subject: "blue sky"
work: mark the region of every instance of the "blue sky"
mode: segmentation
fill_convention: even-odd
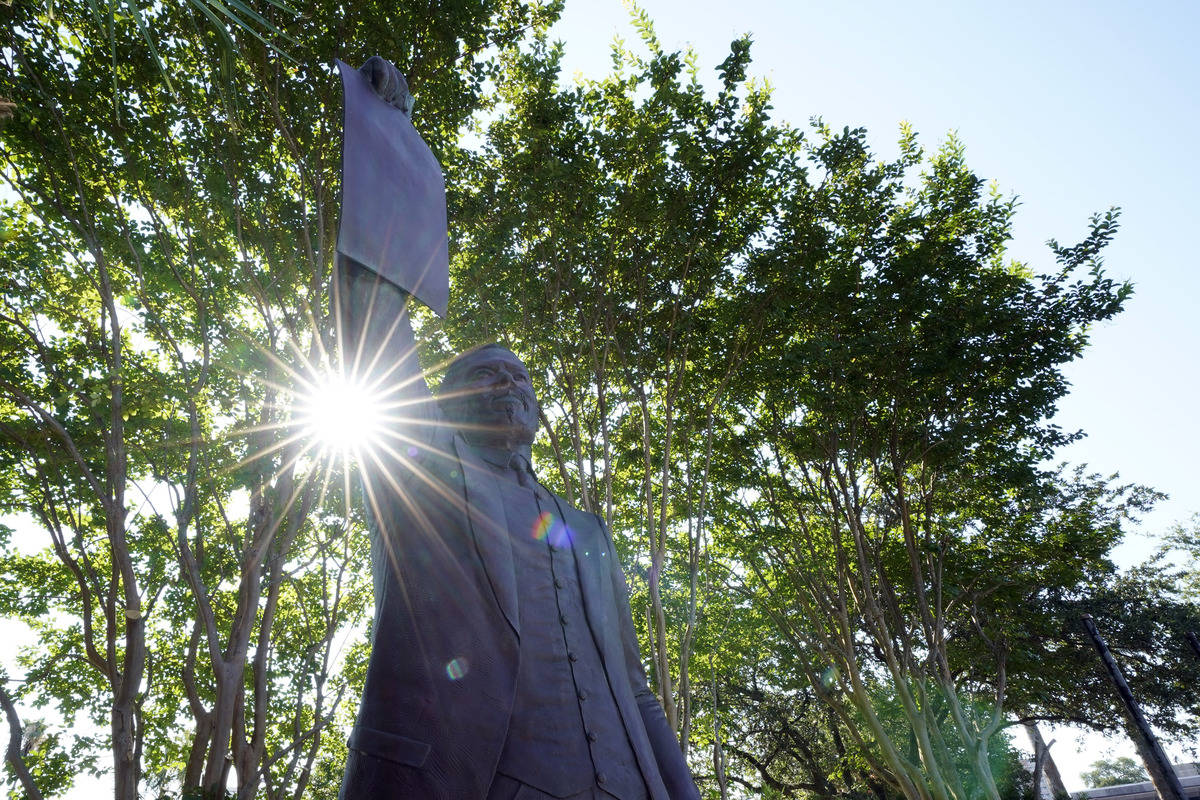
[[[1137,563],[1155,548],[1153,535],[1200,512],[1195,460],[1200,451],[1195,354],[1200,347],[1200,274],[1190,240],[1197,210],[1195,179],[1200,172],[1200,51],[1192,41],[1200,25],[1200,3],[1033,2],[770,2],[766,0],[641,0],[665,49],[695,48],[706,76],[727,56],[730,41],[747,32],[753,39],[751,74],[772,82],[776,118],[801,126],[817,115],[834,127],[866,127],[876,153],[892,155],[902,119],[911,123],[928,150],[956,130],[975,172],[1021,200],[1010,254],[1042,272],[1053,262],[1044,241],[1052,237],[1070,245],[1085,235],[1090,214],[1120,205],[1123,227],[1106,255],[1106,269],[1113,278],[1133,281],[1136,292],[1118,319],[1093,329],[1090,350],[1066,371],[1074,387],[1054,420],[1065,429],[1087,431],[1088,437],[1062,453],[1064,459],[1157,488],[1171,495],[1117,553],[1121,564]],[[565,75],[601,76],[608,70],[610,43],[619,35],[636,47],[637,36],[622,0],[569,0],[553,36],[565,42]],[[1046,731],[1070,789],[1082,788],[1077,773],[1106,750],[1133,755],[1131,745],[1062,731]]]

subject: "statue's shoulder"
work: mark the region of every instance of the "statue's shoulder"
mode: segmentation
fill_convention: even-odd
[[[572,504],[565,498],[551,490],[546,489],[553,499],[557,506],[561,511],[568,526],[577,530],[594,530],[606,539],[610,537],[602,517],[598,514],[578,508]]]

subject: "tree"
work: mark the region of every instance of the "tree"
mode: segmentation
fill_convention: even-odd
[[[1041,277],[1003,258],[1014,206],[967,170],[961,145],[952,138],[930,159],[921,178],[909,183],[906,173],[925,159],[911,132],[904,130],[897,162],[875,164],[859,131],[833,132],[820,126],[808,152],[815,181],[792,194],[777,245],[748,266],[753,287],[773,301],[766,312],[774,318],[733,389],[745,421],[730,493],[722,499],[720,533],[746,567],[737,588],[768,612],[798,654],[797,665],[838,715],[870,764],[908,798],[998,797],[991,742],[1005,728],[1008,691],[1050,653],[1029,629],[1055,622],[1034,612],[1041,597],[1083,594],[1106,573],[1106,553],[1119,540],[1124,523],[1153,500],[1153,493],[1070,471],[1044,471],[1037,465],[1071,437],[1046,422],[1065,389],[1059,365],[1080,356],[1087,326],[1116,314],[1130,289],[1105,278],[1098,255],[1115,230],[1116,212],[1096,216],[1087,239],[1075,248],[1050,244],[1058,265]]]
[[[1127,756],[1121,756],[1109,759],[1099,759],[1092,764],[1090,769],[1081,772],[1081,778],[1090,788],[1100,788],[1131,783],[1145,782],[1149,780],[1144,768],[1135,760]]]
[[[10,220],[0,292],[0,512],[41,531],[46,548],[30,552],[5,545],[0,610],[33,626],[40,645],[22,656],[27,675],[18,693],[26,704],[50,705],[67,721],[86,717],[101,732],[67,731],[42,743],[79,765],[111,768],[118,799],[152,788],[222,795],[232,768],[238,796],[300,797],[340,746],[327,732],[361,664],[362,642],[342,652],[343,639],[367,616],[366,558],[340,467],[317,451],[293,420],[292,399],[328,368],[333,332],[325,314],[337,210],[339,87],[327,67],[335,55],[358,63],[377,50],[402,64],[422,105],[423,131],[445,163],[456,163],[458,132],[485,102],[482,83],[495,67],[487,46],[511,46],[526,27],[548,25],[558,8],[497,0],[427,16],[424,6],[389,7],[387,26],[373,5],[309,6],[307,15],[278,22],[294,40],[289,63],[244,29],[230,33],[241,57],[230,66],[194,4],[140,10],[174,81],[168,91],[137,26],[107,26],[86,2],[8,8],[0,93],[18,102],[3,128],[4,215]],[[116,110],[94,101],[120,85]],[[43,790],[62,785],[62,770]]]
[[[457,299],[445,326],[425,332],[458,348],[488,338],[502,337],[541,378],[547,439],[534,450],[571,502],[604,515],[631,567],[637,609],[653,654],[651,673],[669,719],[686,746],[693,739],[696,664],[693,660],[708,590],[720,591],[705,571],[710,471],[724,389],[747,346],[751,329],[728,314],[723,297],[738,291],[738,270],[769,229],[790,164],[790,134],[767,124],[767,94],[763,86],[745,82],[749,40],[738,40],[720,69],[716,98],[707,97],[691,57],[662,51],[645,16],[635,16],[647,56],[617,48],[613,75],[568,89],[558,86],[558,50],[540,41],[532,52],[513,55],[499,92],[504,113],[490,125],[482,158],[459,178],[452,270]]]
[[[1094,617],[1150,723],[1165,736],[1183,739],[1194,735],[1200,722],[1200,662],[1190,653],[1186,632],[1200,629],[1200,610],[1195,593],[1188,590],[1186,570],[1171,566],[1161,553],[1145,563],[1119,573],[1113,568],[1088,587],[1087,592],[1072,596],[1050,597],[1040,611],[1050,625],[1039,630],[1028,628],[1056,653],[1054,669],[1047,669],[1040,663],[1030,664],[1031,679],[1013,688],[1012,707],[1021,715],[1073,722],[1106,731],[1125,731],[1126,719],[1122,706],[1093,650],[1089,651],[1079,619],[1085,613]]]
[[[1189,525],[1180,524],[1175,526],[1166,538],[1167,551],[1164,557],[1172,550],[1179,551],[1183,556],[1183,562],[1179,576],[1180,588],[1185,597],[1200,597],[1200,513],[1193,516]]]
[[[1065,388],[1059,367],[1083,353],[1088,325],[1117,313],[1130,289],[1105,277],[1098,257],[1116,229],[1116,211],[1097,216],[1083,244],[1053,247],[1054,271],[1040,276],[1003,258],[1014,206],[970,173],[955,139],[928,160],[906,129],[896,163],[875,164],[860,130],[836,134],[818,124],[813,141],[768,119],[769,95],[746,75],[747,42],[736,42],[711,100],[689,67],[691,56],[662,52],[647,19],[635,13],[645,57],[616,46],[612,76],[561,88],[554,47],[517,54],[481,159],[459,176],[452,270],[460,304],[444,324],[429,320],[421,333],[446,351],[501,337],[540,375],[547,435],[534,453],[573,502],[605,513],[629,562],[658,690],[687,747],[712,747],[711,781],[725,797],[731,782],[784,793],[805,791],[803,772],[861,759],[862,769],[847,780],[858,790],[876,782],[915,797],[997,796],[1010,709],[1031,719],[1072,692],[1050,655],[1064,645],[1078,656],[1067,613],[1114,575],[1105,555],[1156,494],[1074,470],[1045,470],[1040,463],[1073,437],[1047,422]],[[764,715],[763,700],[780,709],[803,707],[806,691],[839,711],[819,752],[786,754],[787,711]],[[752,651],[763,670],[758,681],[742,657]],[[833,735],[843,733],[847,746],[833,753]]]

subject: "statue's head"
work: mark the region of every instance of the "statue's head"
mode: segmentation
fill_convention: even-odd
[[[449,421],[457,425],[470,440],[483,445],[511,448],[517,445],[532,443],[539,423],[539,406],[532,387],[529,373],[519,358],[505,347],[497,344],[490,344],[462,353],[450,364],[439,389],[439,403]]]

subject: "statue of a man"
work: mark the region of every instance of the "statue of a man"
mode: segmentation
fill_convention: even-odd
[[[384,386],[398,421],[363,467],[363,493],[371,529],[376,602],[371,657],[342,789],[342,800],[387,799],[501,800],[547,798],[617,798],[621,800],[675,800],[699,797],[677,740],[647,682],[632,623],[625,580],[603,519],[575,508],[540,484],[531,467],[530,448],[538,426],[539,408],[528,370],[513,352],[492,344],[461,354],[448,368],[435,401],[418,365],[405,290],[364,265],[343,258],[337,283],[343,314],[343,355]],[[362,70],[376,89],[404,85],[392,64],[375,58]],[[399,107],[409,102],[393,92],[390,102]]]

